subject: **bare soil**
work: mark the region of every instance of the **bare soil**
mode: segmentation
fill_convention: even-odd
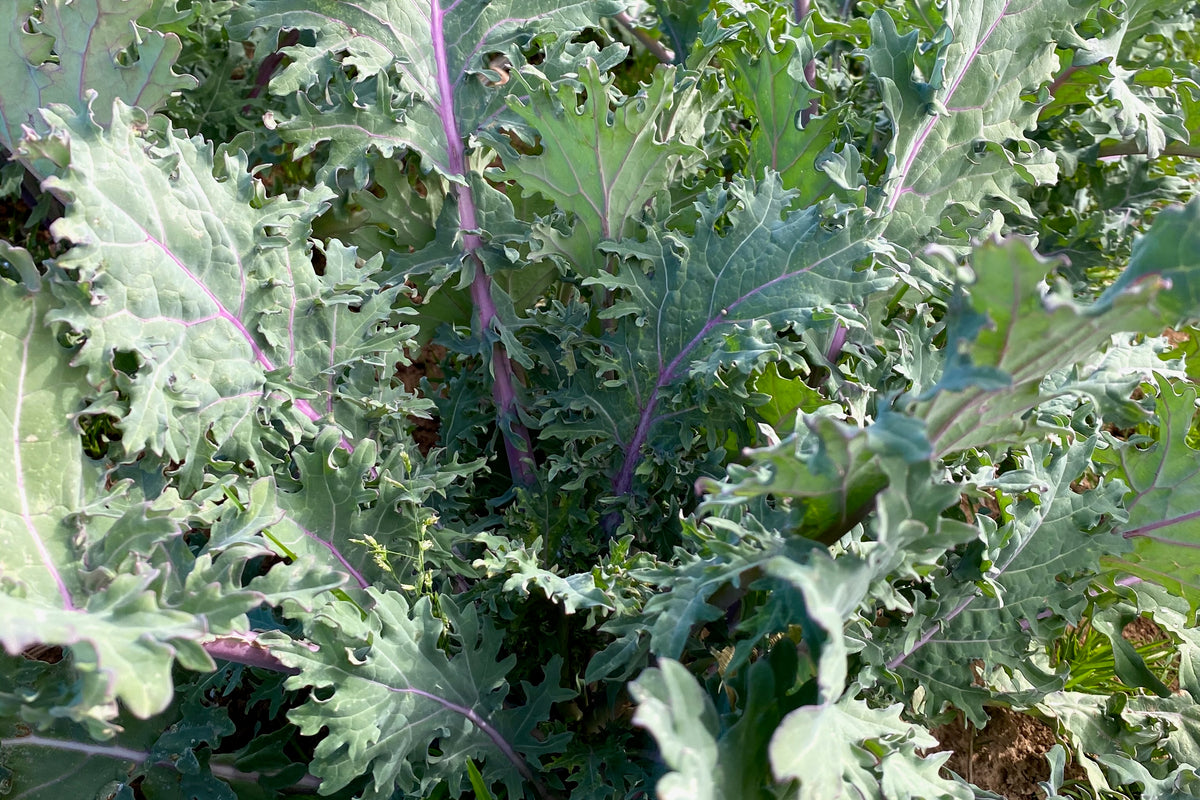
[[[1146,645],[1161,641],[1167,637],[1164,631],[1151,618],[1139,616],[1123,628],[1121,636],[1136,646]]]
[[[1037,782],[1050,779],[1050,769],[1045,754],[1056,742],[1053,730],[1031,716],[1001,708],[989,709],[989,722],[982,730],[958,720],[932,731],[941,744],[937,750],[951,750],[953,754],[944,766],[979,787],[996,793],[1010,800],[1038,800],[1045,795],[1037,789]]]
[[[982,730],[958,720],[931,731],[941,744],[934,751],[949,751],[953,753],[944,766],[973,784],[1011,800],[1042,800],[1045,795],[1037,786],[1038,782],[1050,779],[1050,769],[1045,754],[1057,741],[1054,730],[1039,720],[1023,713],[993,707],[989,712],[989,722]],[[1121,635],[1136,646],[1152,643],[1166,638],[1165,632],[1148,617],[1139,617],[1125,626]],[[1067,764],[1067,778],[1082,778],[1082,772],[1076,765]],[[1178,690],[1177,681],[1171,687]]]

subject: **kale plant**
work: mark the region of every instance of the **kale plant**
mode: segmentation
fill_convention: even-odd
[[[0,643],[0,794],[23,798],[663,798],[991,798],[946,767],[933,730],[953,716],[983,727],[995,707],[1033,715],[1053,728],[1046,796],[1199,797],[1200,462],[1194,449],[1200,274],[1200,148],[1200,7],[1180,0],[714,0],[710,3],[510,0],[8,0],[0,58],[5,240],[0,247]],[[1169,665],[1153,670],[1121,630],[1144,615],[1165,631]],[[1098,649],[1112,654],[1105,680],[1073,653]]]

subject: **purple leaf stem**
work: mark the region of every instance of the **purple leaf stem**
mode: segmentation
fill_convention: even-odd
[[[661,391],[674,380],[685,358],[718,326],[745,321],[729,316],[733,310],[756,295],[778,283],[815,269],[825,262],[844,252],[847,246],[820,258],[805,267],[786,273],[763,283],[732,302],[709,319],[702,328],[680,351],[660,373],[660,377],[650,393],[648,402],[640,414],[638,425],[626,451],[622,465],[614,483],[616,495],[626,495],[632,484],[632,477],[640,457],[640,450],[648,437],[651,426],[656,420],[654,414]]]
[[[1048,87],[1048,91],[1051,96],[1054,96],[1058,90],[1074,73],[1078,71],[1081,67],[1075,65],[1071,65],[1061,72]]]
[[[478,254],[483,242],[479,235],[472,232],[479,229],[477,211],[472,193],[465,181],[466,173],[465,149],[455,112],[452,81],[450,77],[444,29],[444,11],[440,0],[431,0],[431,36],[436,70],[439,98],[436,104],[447,146],[448,170],[454,179],[453,188],[458,203],[464,250],[476,269],[471,288],[471,298],[483,332],[498,324],[498,315],[491,297],[491,281]],[[501,345],[497,342],[493,348],[492,366],[493,376],[493,395],[502,423],[501,427],[508,462],[514,481],[523,486],[531,486],[536,482],[532,459],[532,440],[528,430],[519,419],[515,376],[511,362]]]
[[[454,703],[442,697],[423,690],[411,687],[391,689],[397,693],[412,694],[428,699],[455,713],[462,715],[488,737],[526,780],[534,786],[539,796],[545,798],[549,796],[546,787],[537,778],[523,758],[503,736],[500,732],[478,714],[474,709]]]
[[[0,738],[0,748],[27,747],[41,747],[52,751],[81,753],[93,758],[104,758],[134,762],[140,764],[145,763],[150,757],[150,753],[107,743],[58,739],[36,735]],[[261,783],[266,774],[258,772],[244,772],[226,764],[213,763],[208,766],[213,775],[232,782],[255,784]],[[310,775],[305,775],[287,788],[316,792],[320,786],[320,779]],[[169,760],[160,760],[156,764],[177,770],[178,765]]]
[[[814,98],[808,107],[801,112],[801,126],[806,126],[810,120],[819,110],[819,98]],[[816,75],[815,59],[811,59],[806,64],[804,68],[804,76],[807,83],[812,87],[815,83],[815,73]]]
[[[197,275],[172,252],[165,242],[156,237],[144,226],[142,226],[131,215],[128,220],[142,229],[146,241],[162,252],[202,293],[206,295],[217,309],[217,316],[232,325],[249,345],[254,356],[254,360],[268,372],[273,371],[276,367],[250,332],[236,314],[227,309],[215,293],[211,291]],[[312,422],[319,422],[324,415],[317,411],[307,399],[295,398],[293,402],[296,409]],[[344,435],[340,440],[339,447],[348,452],[353,452],[354,447]],[[280,48],[292,41],[290,32],[281,42]],[[32,167],[26,163],[27,169],[32,173]],[[269,81],[270,75],[266,75],[264,79]],[[205,320],[196,320],[186,325]],[[256,96],[257,92],[250,95]]]
[[[358,584],[360,588],[367,588],[371,585],[363,576],[363,575],[352,566],[345,557],[331,541],[327,541],[318,536],[313,532],[302,526],[296,523],[297,527],[302,531],[305,536],[328,550],[343,568],[347,570],[351,578]]]
[[[255,360],[265,371],[270,372],[277,368],[239,317],[226,308],[219,297],[185,264],[177,257],[165,243],[154,236],[143,226],[141,226],[147,242],[159,250],[167,258],[174,263],[177,268],[216,307],[218,317],[234,327],[250,347]],[[304,416],[314,422],[321,420],[323,415],[314,408],[308,400],[301,398],[294,398],[294,405]],[[353,452],[353,446],[344,435],[340,440],[339,447],[349,452]],[[130,222],[137,222],[130,217]]]
[[[298,43],[300,39],[300,30],[291,30],[281,33],[276,49],[262,61],[256,73],[254,85],[248,95],[250,99],[258,98],[266,88],[278,68],[283,62],[285,56],[282,50]],[[247,114],[251,112],[251,106],[248,104],[242,107],[242,114]]]
[[[895,670],[905,662],[910,656],[929,642],[937,632],[961,613],[980,595],[976,594],[965,598],[942,620],[932,626],[922,634],[920,638],[907,650],[887,663],[888,669]]]
[[[661,372],[659,378],[651,392],[646,406],[640,416],[639,423],[628,447],[614,486],[616,495],[622,495],[627,493],[632,483],[632,478],[640,453],[641,448],[648,436],[661,390],[673,380],[682,360],[719,324],[728,320],[723,316],[712,318]]]
[[[936,114],[928,117],[917,136],[897,175],[896,191],[892,192],[886,204],[886,209],[889,213],[894,210],[901,196],[905,193],[902,188],[926,141],[942,117]],[[960,70],[949,85],[943,102],[947,107],[964,79],[968,71],[986,43],[995,32],[1008,13],[1009,2],[1005,2],[995,20],[965,60]]]
[[[300,669],[286,666],[268,647],[264,645],[252,634],[247,634],[219,636],[202,642],[203,649],[214,659],[270,670],[290,675],[300,674]]]
[[[832,365],[840,355],[842,347],[845,342],[847,331],[841,322],[836,322],[833,340],[826,354],[826,358]],[[794,11],[796,24],[800,25],[811,10],[810,0],[794,0]],[[814,97],[809,106],[800,113],[800,123],[801,127],[807,126],[812,117],[818,113],[820,107],[819,98]],[[810,87],[815,87],[816,65],[816,59],[810,59],[804,66],[804,78]]]
[[[1103,159],[1131,155],[1148,155],[1146,144],[1140,144],[1134,139],[1118,143],[1098,146],[1096,158]],[[1179,142],[1171,142],[1161,149],[1159,156],[1175,156],[1193,159],[1200,159],[1200,147]]]
[[[928,643],[937,632],[941,630],[960,614],[975,600],[984,595],[978,590],[973,594],[962,599],[943,619],[930,626],[910,648],[887,663],[887,667],[894,670],[902,664],[910,656]],[[1004,574],[1029,544],[1041,529],[1039,525],[1039,529],[1031,533],[1008,557],[995,571],[996,575]]]
[[[539,781],[524,759],[498,730],[472,708],[457,704],[443,697],[415,687],[389,687],[391,691],[401,694],[412,694],[429,700],[467,719],[489,739],[535,789],[540,797],[549,799],[550,795],[544,784]],[[300,674],[301,670],[284,664],[271,650],[256,639],[252,633],[217,637],[201,643],[206,652],[215,659],[271,670],[290,675]]]
[[[1190,543],[1183,541],[1167,538],[1147,536],[1152,531],[1200,518],[1200,510],[1165,519],[1156,520],[1135,528],[1130,529],[1122,533],[1123,538],[1143,537],[1166,542],[1178,547],[1200,547],[1200,544]]]

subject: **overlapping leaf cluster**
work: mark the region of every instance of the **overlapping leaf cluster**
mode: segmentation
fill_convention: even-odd
[[[996,706],[1034,714],[1055,729],[1043,791],[1181,796],[1196,790],[1194,613],[1200,604],[1193,337],[1188,325],[1200,316],[1200,200],[1192,200],[1199,115],[1194,7],[1180,0],[797,3],[662,0],[640,10],[615,2],[435,0],[161,2],[22,0],[7,17],[0,109],[6,215],[36,207],[21,246],[0,240],[0,644],[0,789],[25,797],[345,797],[967,798],[987,795],[947,769],[936,726],[957,715],[982,727]],[[1121,635],[1141,615],[1161,626],[1170,675]],[[1084,647],[1110,656],[1102,695]]]

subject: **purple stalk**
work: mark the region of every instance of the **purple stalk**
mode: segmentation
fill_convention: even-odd
[[[546,788],[537,778],[525,761],[500,732],[478,714],[474,709],[456,704],[437,695],[415,688],[409,687],[391,689],[398,693],[413,694],[430,700],[453,712],[461,715],[467,719],[489,738],[524,778],[534,786],[541,798],[548,795]]]
[[[717,327],[742,321],[731,316],[733,311],[752,298],[773,286],[819,267],[824,263],[854,246],[850,244],[828,254],[801,268],[785,273],[754,288],[715,313],[695,335],[665,367],[661,367],[661,349],[659,354],[660,376],[650,393],[645,407],[639,415],[639,423],[625,453],[625,457],[614,483],[614,488],[617,495],[627,494],[632,484],[632,478],[640,457],[640,449],[645,443],[653,424],[659,420],[654,415],[660,394],[665,387],[675,380],[685,361],[695,349]]]
[[[164,242],[158,239],[144,226],[140,226],[147,242],[162,252],[199,291],[206,295],[218,310],[216,316],[232,325],[251,348],[255,361],[267,372],[273,371],[276,367],[236,313],[226,308],[217,295],[208,288],[200,277],[177,257]],[[315,409],[307,399],[295,398],[294,407],[310,421],[317,422],[325,416]],[[271,64],[269,71],[260,70],[258,79],[260,83],[251,93],[250,97],[256,97],[270,79],[271,73],[283,57],[277,52],[267,59],[279,58]],[[288,32],[280,42],[280,48],[298,41],[299,32]],[[48,176],[34,170],[32,164],[22,161],[29,173],[35,176],[40,182]],[[355,448],[344,435],[339,442],[339,448],[352,453]],[[209,320],[193,320],[186,326]],[[138,224],[133,217],[128,217],[127,221]]]
[[[628,447],[620,470],[614,485],[615,494],[622,495],[627,493],[631,487],[633,474],[640,456],[640,451],[648,436],[651,426],[655,420],[654,413],[661,390],[672,381],[683,360],[718,324],[727,321],[723,315],[709,320],[706,324],[668,365],[660,371],[660,376],[651,392],[646,407],[641,413],[638,426]]]
[[[1048,92],[1053,97],[1065,82],[1076,72],[1082,68],[1074,65],[1070,65],[1061,72],[1048,87]]]
[[[908,657],[927,644],[937,632],[941,630],[966,609],[978,598],[983,596],[981,592],[977,592],[964,598],[942,619],[930,626],[910,648],[887,663],[888,668],[894,670],[906,661]],[[1009,556],[996,570],[997,575],[1006,573],[1013,563],[1041,530],[1040,524],[1038,529],[1030,534]]]
[[[444,30],[444,15],[441,0],[431,0],[431,33],[439,97],[436,105],[447,144],[448,166],[451,176],[462,178],[452,185],[458,203],[464,250],[475,268],[475,276],[471,286],[471,296],[481,331],[487,331],[497,324],[498,315],[491,297],[491,281],[478,254],[483,242],[477,233],[471,233],[479,228],[476,208],[472,192],[465,182],[467,172],[465,148],[455,113],[452,81],[450,77]],[[492,352],[493,398],[498,410],[508,463],[515,482],[522,486],[532,486],[536,481],[532,458],[533,447],[529,431],[519,419],[515,376],[511,361],[501,345],[496,343]]]
[[[1174,546],[1186,548],[1188,547],[1197,548],[1200,544],[1190,543],[1172,539],[1166,539],[1147,535],[1152,531],[1200,518],[1200,510],[1165,519],[1155,520],[1139,527],[1130,529],[1122,533],[1123,538],[1129,539],[1136,537],[1142,537],[1167,542]]]
[[[262,61],[256,74],[254,84],[247,96],[252,99],[259,97],[266,88],[273,77],[277,69],[282,63],[285,57],[281,50],[299,43],[301,33],[298,29],[281,32],[276,49]],[[249,104],[242,107],[242,114],[250,114],[251,108]]]
[[[365,579],[363,575],[352,566],[346,558],[331,541],[327,541],[298,523],[293,521],[305,536],[328,550],[342,567],[348,572],[351,578],[359,587],[364,589],[370,587],[370,582]]]
[[[839,320],[835,325],[834,333],[829,347],[825,355],[832,368],[840,355],[848,334],[848,330]]]
[[[1148,155],[1147,147],[1143,144],[1138,144],[1137,140],[1127,140],[1127,141],[1109,145],[1103,145],[1098,148],[1097,159],[1103,159],[1131,155]],[[1194,159],[1200,159],[1200,147],[1179,142],[1171,142],[1161,149],[1160,156],[1175,156]]]

